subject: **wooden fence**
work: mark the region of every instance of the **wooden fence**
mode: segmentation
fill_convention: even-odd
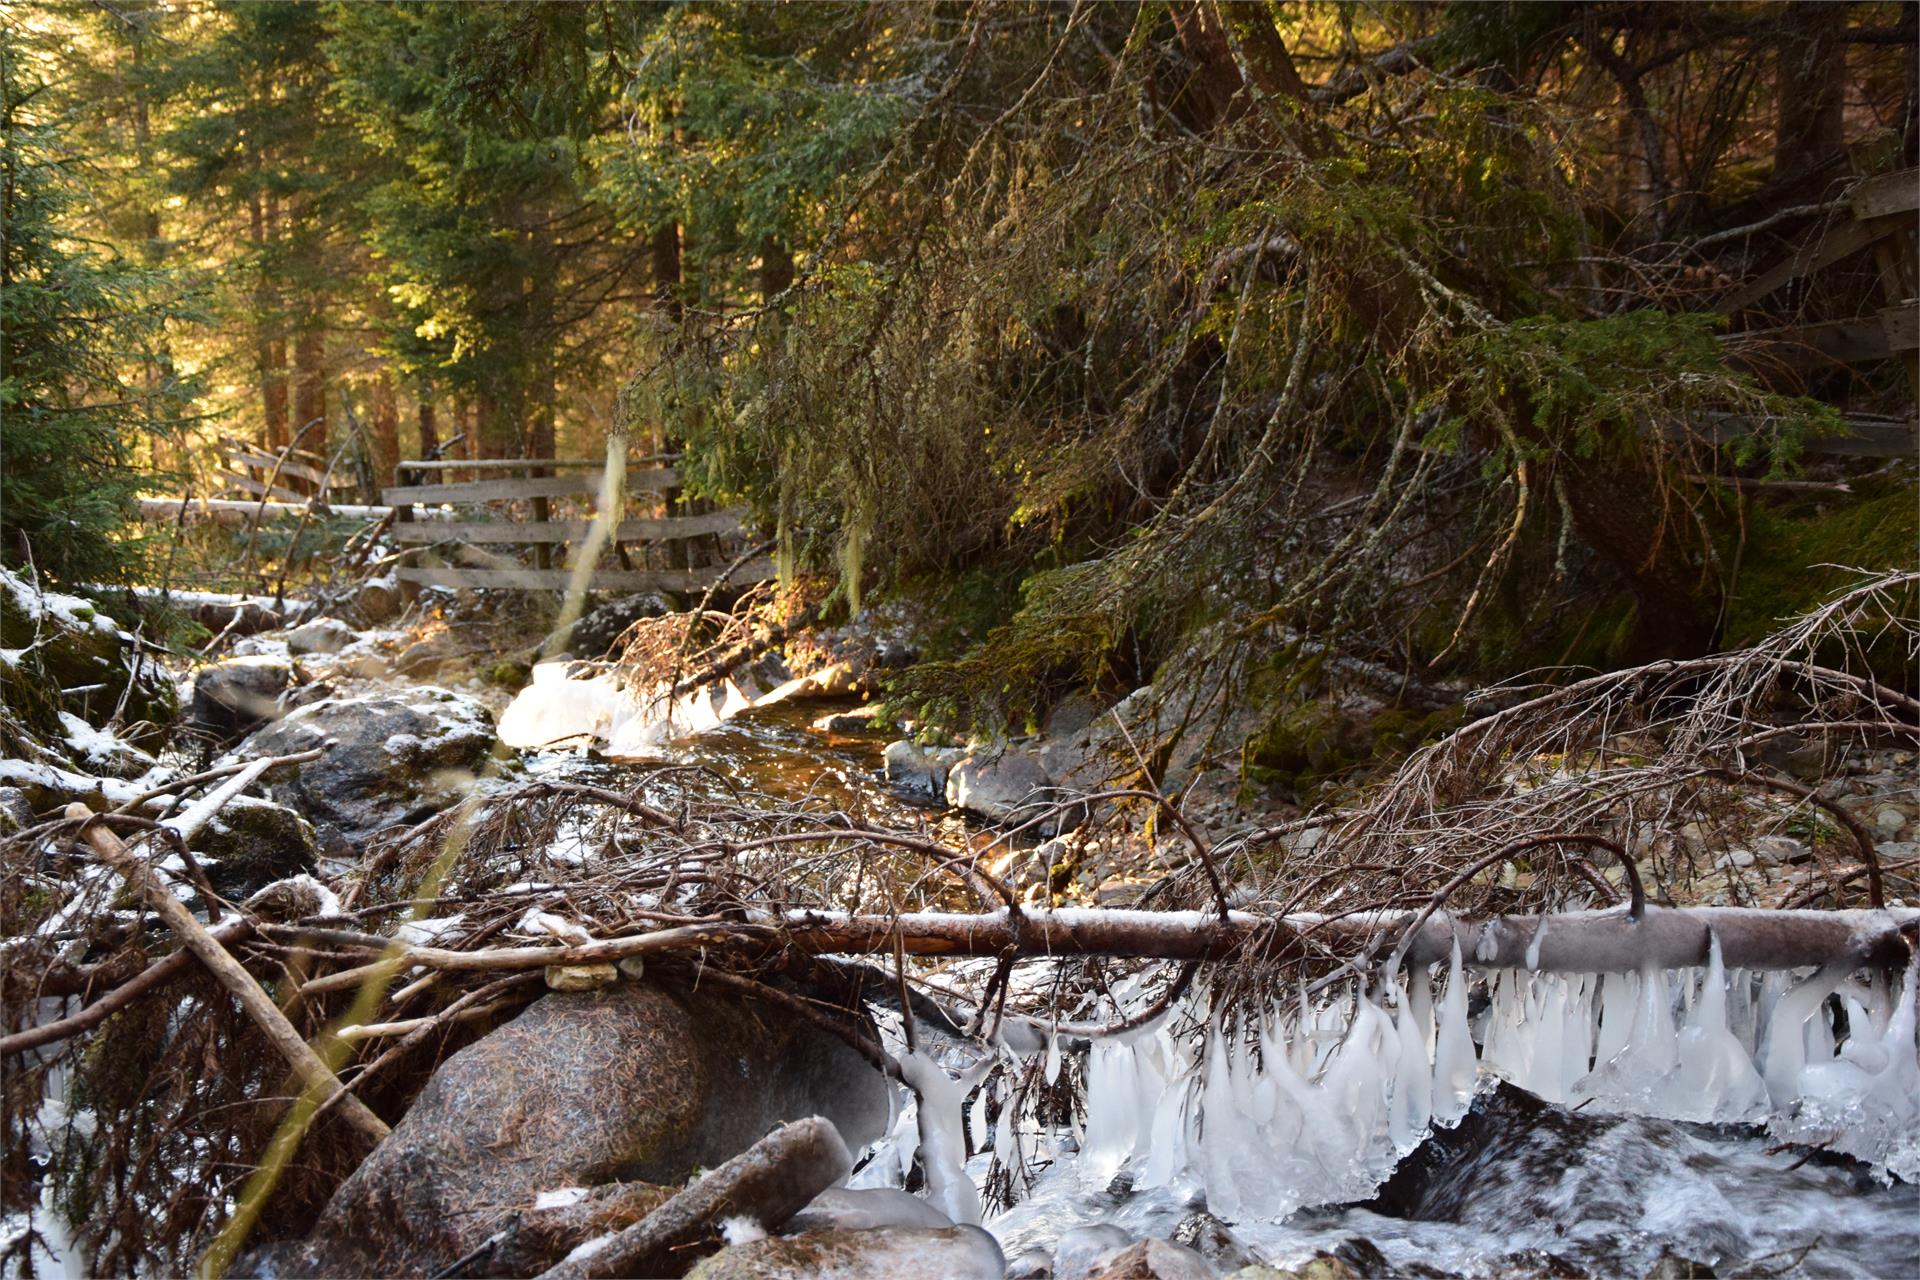
[[[573,568],[556,563],[577,556],[591,528],[592,506],[603,482],[603,463],[553,459],[490,459],[466,461],[408,461],[398,464],[395,477],[403,482],[383,492],[383,501],[395,511],[391,537],[413,549],[397,572],[400,581],[419,585],[528,590],[561,590],[570,584]],[[734,556],[725,549],[743,538],[738,511],[719,512],[622,518],[605,550],[619,567],[596,566],[588,586],[593,590],[690,592],[705,589],[725,575],[728,584],[748,585],[774,576],[772,560],[758,556],[726,572]],[[652,495],[659,506],[678,488],[678,473],[669,466],[635,466],[626,471],[625,495]],[[415,504],[469,508],[448,518],[416,519]],[[554,500],[579,502],[580,514],[554,518]],[[435,481],[430,478],[462,470],[490,478]],[[533,565],[517,557],[524,548],[533,551]],[[665,558],[680,562],[662,566],[650,562]],[[704,552],[712,564],[696,564]]]
[[[331,480],[326,459],[308,450],[289,447],[276,451],[222,435],[216,441],[217,452],[225,468],[217,474],[217,481],[225,492],[246,494],[278,501],[304,503],[315,492],[325,501]],[[291,482],[301,482],[309,493],[297,492]]]

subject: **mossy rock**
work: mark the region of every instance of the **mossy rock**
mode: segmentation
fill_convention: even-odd
[[[270,882],[314,870],[319,849],[314,826],[291,808],[266,800],[241,795],[228,802],[210,821],[195,842],[196,850],[207,855],[209,880],[217,893],[231,900],[242,900]]]
[[[122,723],[146,727],[130,737],[141,743],[157,742],[177,711],[173,682],[153,658],[136,653],[134,638],[85,599],[42,591],[12,572],[0,569],[0,649],[11,651],[0,684],[0,702],[16,724],[47,743],[56,743],[65,736],[58,716],[63,710],[98,728],[108,723],[126,695]]]

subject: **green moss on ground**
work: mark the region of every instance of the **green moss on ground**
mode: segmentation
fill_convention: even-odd
[[[1878,571],[1913,568],[1920,563],[1920,495],[1910,475],[1864,486],[1855,499],[1840,504],[1808,503],[1785,508],[1750,505],[1740,573],[1728,611],[1723,640],[1726,647],[1751,644],[1778,627],[1779,621],[1805,612],[1858,578],[1857,570]]]

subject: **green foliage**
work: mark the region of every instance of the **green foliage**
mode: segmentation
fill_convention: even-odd
[[[132,498],[144,481],[135,456],[143,438],[173,428],[184,388],[156,341],[170,312],[157,273],[131,267],[72,235],[67,218],[81,197],[63,134],[65,102],[37,68],[17,27],[0,21],[0,282],[0,563],[33,566],[52,580],[65,583],[117,580],[136,569],[142,545],[124,534]]]

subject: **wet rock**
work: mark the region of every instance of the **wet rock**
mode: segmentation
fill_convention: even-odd
[[[943,1229],[956,1225],[944,1214],[921,1197],[893,1188],[832,1188],[823,1192],[780,1228],[783,1235],[828,1230],[870,1230],[883,1227],[905,1227]]]
[[[1196,1251],[1183,1245],[1163,1240],[1150,1239],[1137,1242],[1100,1260],[1088,1274],[1088,1280],[1217,1280],[1221,1273],[1204,1257]]]
[[[1539,1249],[1529,1249],[1506,1255],[1500,1258],[1499,1273],[1538,1277],[1542,1280],[1589,1280],[1587,1272],[1558,1255]]]
[[[1645,1280],[1713,1280],[1717,1273],[1710,1265],[1669,1252],[1664,1252],[1645,1275]]]
[[[1043,1248],[1032,1245],[1008,1261],[1005,1273],[1006,1280],[1053,1280],[1052,1255]]]
[[[344,623],[332,618],[318,618],[294,628],[287,633],[287,644],[289,652],[294,655],[331,654],[340,652],[357,639],[357,633]]]
[[[236,796],[215,814],[193,843],[194,850],[205,855],[209,880],[216,892],[231,900],[243,899],[272,882],[314,870],[319,848],[314,826],[286,805],[247,796]]]
[[[1351,1266],[1332,1254],[1321,1251],[1299,1267],[1281,1268],[1258,1263],[1231,1273],[1231,1280],[1363,1280]]]
[[[1391,1280],[1399,1274],[1379,1248],[1370,1241],[1360,1237],[1353,1237],[1344,1241],[1332,1250],[1331,1256],[1348,1267],[1363,1280]]]
[[[1053,1274],[1056,1280],[1084,1280],[1104,1258],[1126,1248],[1134,1242],[1133,1234],[1115,1225],[1104,1223],[1095,1223],[1072,1228],[1062,1233],[1055,1246],[1053,1257]]]
[[[1477,1095],[1467,1115],[1452,1129],[1436,1129],[1413,1153],[1404,1159],[1366,1207],[1386,1216],[1419,1221],[1460,1221],[1472,1202],[1492,1187],[1487,1171],[1495,1166],[1517,1166],[1522,1178],[1536,1174],[1539,1186],[1552,1186],[1582,1148],[1618,1124],[1617,1119],[1566,1111],[1508,1083]],[[1513,1175],[1503,1170],[1503,1181],[1511,1181]]]
[[[943,1229],[891,1227],[863,1231],[833,1230],[786,1237],[774,1237],[733,1245],[702,1261],[688,1275],[688,1280],[887,1280],[910,1276],[938,1277],[942,1280],[999,1280],[1006,1273],[1003,1256],[992,1236],[976,1226],[957,1226]]]
[[[706,989],[692,995],[656,983],[624,981],[596,992],[547,994],[514,1019],[445,1061],[393,1131],[336,1191],[288,1273],[304,1275],[433,1275],[462,1258],[545,1191],[616,1186],[651,1194],[651,1187],[680,1185],[695,1168],[712,1169],[750,1147],[778,1123],[815,1115],[830,1119],[854,1149],[880,1136],[889,1112],[884,1079],[841,1040],[800,1020],[768,1018],[765,1010]],[[558,1256],[517,1265],[519,1275],[539,1271]],[[562,1251],[580,1243],[578,1236],[553,1242]]]
[[[889,783],[902,790],[933,799],[945,798],[950,767],[967,755],[962,748],[922,747],[908,740],[902,739],[888,744],[883,753],[885,774]]]
[[[636,621],[664,616],[675,611],[672,602],[657,593],[641,593],[622,597],[601,605],[584,614],[574,625],[567,638],[567,650],[579,658],[598,659],[607,656],[617,640]]]
[[[811,727],[820,732],[839,734],[857,734],[871,731],[877,723],[879,711],[878,705],[868,705],[845,711],[827,713],[811,721]]]
[[[270,656],[235,657],[203,668],[195,675],[190,700],[188,721],[191,728],[220,744],[233,741],[278,718],[286,711],[282,699],[299,681],[296,666],[287,659]]]
[[[247,738],[234,753],[241,759],[288,754],[326,745],[325,755],[272,784],[273,799],[298,809],[320,827],[323,838],[331,836],[352,842],[390,825],[419,821],[462,795],[494,747],[492,715],[477,700],[442,689],[422,687],[395,693],[355,698],[331,698],[298,710]]]
[[[0,786],[0,836],[22,829],[33,824],[33,807],[26,792],[19,788],[11,786]]]
[[[1011,824],[1028,821],[1041,813],[1058,799],[1051,776],[1035,754],[1009,750],[997,753],[973,755],[952,766],[946,778],[945,792],[948,803],[990,822]],[[1084,808],[1069,807],[1058,812],[1046,825],[1049,833],[1072,828],[1084,819]]]
[[[1179,1223],[1171,1234],[1172,1241],[1192,1249],[1223,1271],[1232,1271],[1256,1262],[1257,1258],[1235,1235],[1226,1222],[1203,1210],[1190,1214]]]
[[[392,662],[393,671],[417,678],[428,678],[442,671],[469,655],[467,647],[456,640],[452,632],[441,632],[410,644]]]

